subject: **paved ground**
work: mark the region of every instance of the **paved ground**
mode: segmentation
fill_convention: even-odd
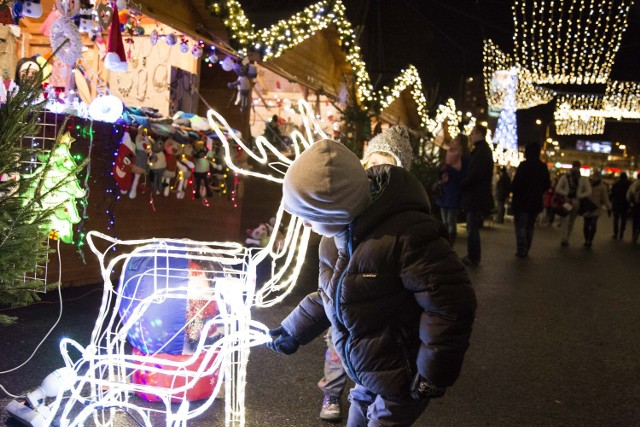
[[[481,266],[470,271],[478,297],[479,305],[472,341],[460,379],[444,398],[433,402],[417,424],[423,426],[640,426],[640,245],[634,246],[627,241],[612,241],[609,220],[603,217],[592,249],[582,247],[580,218],[569,247],[560,247],[558,227],[538,227],[530,257],[524,260],[515,257],[513,224],[492,225],[482,231],[483,261]],[[317,340],[292,356],[278,355],[263,347],[251,352],[247,390],[247,426],[281,426],[286,427],[329,426],[318,419],[321,396],[314,383],[322,376],[324,342]],[[86,342],[101,294],[86,287],[66,291],[63,320],[30,363],[13,373],[0,375],[0,383],[13,393],[21,394],[36,387],[45,375],[62,364],[57,349],[57,340],[66,335]],[[20,317],[18,325],[0,330],[0,370],[5,370],[23,361],[55,320],[58,308],[57,304],[41,304],[12,312]],[[301,284],[295,293],[279,306],[255,311],[255,317],[269,326],[275,326],[313,286]],[[223,405],[219,403],[189,426],[221,426]],[[460,255],[465,255],[463,236],[455,245]],[[0,422],[6,425],[17,425],[1,414]],[[3,396],[0,402],[2,409],[9,400]],[[118,426],[131,425],[119,420]]]

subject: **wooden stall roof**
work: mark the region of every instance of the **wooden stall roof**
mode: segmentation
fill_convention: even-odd
[[[418,114],[417,109],[417,103],[412,95],[409,87],[400,93],[400,96],[390,103],[388,107],[383,110],[380,114],[380,118],[388,123],[397,124],[402,124],[408,127],[416,129],[421,128],[421,119]]]
[[[329,27],[316,33],[316,34],[297,45],[286,51],[281,56],[261,63],[265,67],[291,80],[295,81],[316,91],[321,90],[326,95],[333,98],[337,97],[344,75],[349,75],[352,71],[350,64],[346,61],[346,54],[341,50],[336,27],[331,24]]]
[[[169,2],[166,0],[137,0],[141,7],[140,11],[143,15],[156,20],[192,37],[201,39],[211,44],[215,44],[220,47],[221,44],[228,45],[228,38],[226,29],[222,20],[211,15],[210,11],[207,9],[205,0],[180,0]]]

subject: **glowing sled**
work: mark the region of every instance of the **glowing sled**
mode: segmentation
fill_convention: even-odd
[[[145,426],[157,425],[158,416],[163,417],[167,426],[186,426],[186,422],[207,410],[218,394],[223,381],[217,381],[211,395],[195,404],[190,402],[187,395],[202,377],[217,375],[224,377],[225,393],[225,425],[244,426],[244,385],[246,381],[246,367],[250,347],[263,344],[270,340],[266,326],[251,319],[250,309],[254,301],[255,267],[255,253],[239,244],[171,239],[120,241],[92,230],[87,236],[89,246],[100,259],[104,285],[102,304],[89,344],[85,348],[72,339],[63,339],[59,346],[66,366],[63,370],[64,384],[58,391],[52,404],[48,405],[45,425],[50,425],[56,413],[60,414],[59,426],[82,426],[90,417],[97,426],[115,425],[114,418],[119,411],[125,410]],[[170,332],[150,354],[133,353],[126,344],[135,336],[157,340],[148,325],[157,319],[145,319],[145,314],[157,308],[184,302],[197,302],[182,328],[169,328]],[[185,330],[193,325],[199,321],[197,339],[189,339],[189,355],[181,360],[168,359],[159,355],[178,338],[186,340]],[[171,377],[175,381],[158,385],[132,381],[132,376],[141,371]],[[152,280],[152,289],[142,295],[125,291],[128,285],[137,286],[141,279]],[[154,396],[163,404],[146,404],[133,394]],[[196,278],[178,286],[172,283],[191,276],[194,262],[198,267]],[[142,262],[151,266],[133,274],[127,274],[135,264]],[[208,306],[207,301],[216,304],[213,317],[201,316]],[[112,278],[115,271],[120,271],[118,283],[114,284]],[[188,264],[175,261],[188,260]]]

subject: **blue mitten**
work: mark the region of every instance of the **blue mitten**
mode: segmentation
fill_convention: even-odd
[[[271,350],[288,355],[292,354],[296,352],[299,346],[299,344],[295,338],[289,334],[283,326],[273,329],[269,330],[269,334],[273,339],[273,341],[267,343],[267,345]]]

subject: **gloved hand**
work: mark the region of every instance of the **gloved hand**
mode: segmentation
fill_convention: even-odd
[[[292,354],[296,352],[299,346],[299,344],[295,338],[289,334],[283,326],[273,329],[269,330],[269,334],[274,340],[266,344],[271,350],[288,355]]]
[[[432,384],[426,379],[417,373],[412,383],[411,392],[411,397],[416,400],[430,398],[428,399],[438,398],[444,395],[446,390],[444,387],[439,387]]]

